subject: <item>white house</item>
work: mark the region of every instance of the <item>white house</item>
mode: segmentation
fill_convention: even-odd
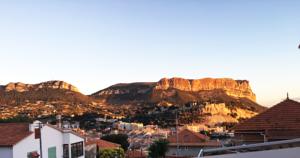
[[[129,131],[133,130],[142,129],[144,127],[142,123],[131,123],[119,121],[120,122],[115,123],[114,126],[120,130],[125,130]]]
[[[84,138],[74,132],[67,130],[61,129],[55,126],[46,124],[41,126],[40,133],[38,129],[39,125],[37,121],[33,124],[15,123],[0,123],[0,158],[63,158],[84,158]],[[39,135],[41,138],[41,146],[40,142]],[[43,148],[41,153],[40,148]]]

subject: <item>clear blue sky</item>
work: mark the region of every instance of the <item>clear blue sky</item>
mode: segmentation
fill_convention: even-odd
[[[226,77],[249,80],[258,99],[262,105],[271,105],[282,100],[288,91],[293,99],[300,97],[300,50],[296,49],[300,41],[300,1],[276,0],[137,0],[83,0],[79,1],[73,0],[2,0],[0,4],[0,64],[1,70],[0,85],[20,81],[26,83],[35,83],[48,80],[63,80],[71,83],[78,87],[83,93],[89,94],[116,83],[140,81],[156,81],[163,77],[201,78],[206,77]]]

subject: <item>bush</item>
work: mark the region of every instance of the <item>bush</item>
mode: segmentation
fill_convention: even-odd
[[[124,158],[125,156],[124,150],[122,148],[119,148],[115,149],[100,149],[99,154],[99,158]]]
[[[164,158],[166,153],[168,150],[168,146],[169,142],[165,139],[160,139],[156,141],[149,147],[148,151],[149,149],[149,157],[152,158]]]

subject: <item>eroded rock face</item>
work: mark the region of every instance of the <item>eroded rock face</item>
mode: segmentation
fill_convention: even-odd
[[[202,110],[202,112],[205,116],[205,114],[209,114],[209,116],[205,118],[205,123],[211,125],[227,122],[228,123],[238,123],[239,121],[239,119],[247,119],[252,117],[258,114],[259,113],[255,112],[245,109],[243,109],[236,107],[230,109],[223,103],[219,104],[209,104],[205,106]]]
[[[47,81],[49,82],[45,82],[38,84],[38,88],[45,88],[60,89],[71,90],[69,91],[79,92],[79,90],[74,86],[70,84],[63,81]]]
[[[5,86],[4,87],[5,91],[12,91],[14,90],[19,92],[28,91],[28,88],[32,87],[30,86],[32,85],[27,85],[23,83],[19,82],[15,83],[10,83]]]
[[[10,83],[4,86],[3,86],[5,91],[13,91],[22,92],[32,90],[36,90],[45,88],[56,89],[61,89],[68,90],[76,92],[79,92],[77,88],[74,86],[63,81],[47,81],[49,82],[44,82],[37,84],[26,84],[18,82],[19,83]]]
[[[253,101],[256,101],[256,97],[254,93],[252,91],[248,81],[246,80],[236,80],[225,78],[217,78],[219,79],[208,78],[191,80],[180,78],[164,78],[159,81],[155,87],[155,89],[166,90],[171,88],[178,89],[184,91],[191,91],[195,92],[205,90],[212,90],[221,89],[223,90],[230,96],[241,98],[247,98]]]

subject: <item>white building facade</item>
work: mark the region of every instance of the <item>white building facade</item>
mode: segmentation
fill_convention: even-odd
[[[29,134],[10,144],[6,144],[4,143],[11,140],[9,140],[10,136],[8,136],[7,141],[3,140],[4,138],[0,142],[0,158],[59,158],[84,158],[84,138],[70,130],[64,130],[52,125],[47,124],[42,126],[40,134],[42,142],[40,147],[40,139],[36,138],[36,133],[37,124],[32,125],[28,126],[28,130]],[[5,129],[9,128],[10,124],[0,124],[0,136],[2,133],[1,126],[6,126]],[[39,149],[42,148],[42,153]],[[24,132],[23,130],[19,132]],[[8,133],[4,133],[7,135]]]

